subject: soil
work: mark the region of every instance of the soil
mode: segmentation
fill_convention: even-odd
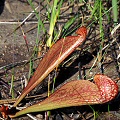
[[[47,49],[45,45],[45,36],[42,31],[38,36],[37,31],[37,20],[34,14],[29,18],[29,22],[26,22],[22,27],[18,27],[21,23],[29,14],[32,10],[31,6],[28,4],[26,0],[5,0],[7,1],[2,0],[0,3],[0,44],[0,99],[6,99],[11,98],[10,87],[11,80],[14,79],[14,95],[15,99],[22,91],[24,87],[25,82],[28,82],[30,69],[30,59],[33,55],[36,44],[36,40],[38,37],[39,42],[43,41],[43,45],[39,47],[42,51],[33,58],[34,63],[33,66],[33,73],[39,63],[40,59],[46,54]],[[99,61],[95,63],[97,55],[99,50],[100,40],[98,34],[93,31],[98,28],[94,24],[91,29],[92,33],[88,28],[89,33],[85,43],[82,47],[77,49],[67,60],[73,56],[75,58],[66,63],[65,60],[58,69],[56,86],[61,85],[68,81],[78,79],[78,76],[81,74],[80,78],[85,79],[83,76],[86,75],[86,78],[89,79],[96,74],[104,71],[104,74],[108,76],[114,80],[120,87],[120,63],[119,59],[120,53],[120,41],[119,37],[120,33],[116,33],[117,39],[113,44],[104,51],[104,57],[102,61],[102,67]],[[93,112],[89,106],[83,106],[81,107],[73,107],[55,110],[51,111],[51,115],[49,119],[52,120],[93,120],[94,116]],[[119,111],[120,105],[120,96],[118,95],[116,99],[112,101],[108,104],[92,106],[96,112],[97,120],[120,120],[120,109]],[[37,97],[27,100],[29,105],[45,98],[47,90],[47,85],[48,77],[44,80],[46,81],[41,84],[28,95],[31,96],[40,95],[43,97]],[[30,114],[38,120],[44,120],[46,112],[41,112],[43,113],[38,113]],[[105,26],[105,35],[106,33],[105,40],[106,38],[105,45],[109,44],[108,39],[113,40],[108,31],[109,26]],[[42,14],[40,19],[45,19],[44,14],[46,11],[43,5],[45,5],[46,1],[40,3],[40,7],[39,8]],[[18,120],[30,120],[33,119],[25,115],[15,119]],[[29,31],[25,34],[27,39],[27,46],[22,33],[22,29],[24,32]],[[33,3],[36,8],[39,4],[39,0],[34,0]],[[49,24],[46,22],[45,26],[48,32],[49,28]],[[51,74],[51,82],[55,74],[54,70]],[[69,14],[70,10],[67,11],[62,14]],[[57,24],[63,26],[65,22]],[[73,11],[74,14],[78,8],[75,8]],[[79,69],[78,62],[80,65],[81,70]],[[86,26],[88,23],[88,21],[85,21]],[[92,64],[95,66],[91,69]],[[25,104],[26,101],[22,103]],[[30,29],[34,27],[34,29]],[[17,28],[19,29],[15,30]]]

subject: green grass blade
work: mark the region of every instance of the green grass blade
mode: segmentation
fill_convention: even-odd
[[[117,0],[112,0],[112,4],[113,14],[113,18],[115,26],[117,25],[118,21],[118,9]]]
[[[47,46],[50,47],[52,46],[52,39],[54,28],[60,13],[60,9],[62,5],[63,1],[64,0],[61,0],[59,4],[58,5],[58,0],[54,0],[53,6],[52,9],[51,17],[50,22],[49,35],[49,37],[47,41]]]

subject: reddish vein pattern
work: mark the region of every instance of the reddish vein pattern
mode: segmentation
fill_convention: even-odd
[[[77,47],[83,43],[86,37],[87,31],[88,30],[84,27],[82,27],[78,29],[77,32],[78,35],[76,36],[69,36],[62,39],[58,40],[59,41],[55,43],[44,57],[39,64],[39,65],[36,70],[33,76],[30,81],[26,87],[23,91],[21,95],[15,103],[14,106],[18,106],[17,105],[26,95],[27,94],[39,84],[56,66],[57,68],[59,64],[69,55],[73,52],[76,48]]]
[[[78,81],[79,80],[72,81],[68,83],[63,86],[50,96],[51,97],[42,102],[45,104],[48,104],[49,102],[54,104],[58,104],[58,106],[64,105],[66,106],[68,104],[71,106],[83,105],[94,104],[104,103],[109,101],[113,99],[118,93],[118,87],[116,83],[108,77],[104,75],[97,74],[94,78],[95,84],[91,82],[86,80],[82,80]]]
[[[66,107],[75,106],[87,105],[98,104],[102,104],[111,100],[115,98],[118,93],[118,88],[117,84],[108,77],[107,76],[98,74],[97,76],[96,74],[94,78],[95,84],[87,80],[75,80],[67,83],[60,88],[52,94],[46,99],[41,102],[40,102],[21,111],[17,113],[13,116],[11,117],[17,117],[17,116],[31,112],[37,112],[49,110]]]
[[[100,74],[96,75],[95,74],[94,80],[98,87],[101,94],[101,99],[100,100],[102,103],[105,102],[109,101],[114,98],[114,95],[115,97],[118,92],[118,88],[117,84],[108,77],[104,75],[98,75]]]

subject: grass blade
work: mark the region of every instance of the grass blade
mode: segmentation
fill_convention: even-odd
[[[51,17],[50,22],[49,35],[49,37],[47,41],[47,46],[50,47],[52,46],[52,38],[55,25],[57,21],[58,16],[59,18],[60,11],[61,5],[62,7],[63,0],[61,0],[59,4],[58,3],[59,1],[58,0],[54,0],[53,6],[52,9]]]
[[[115,25],[116,26],[118,22],[118,9],[117,0],[112,0],[113,13],[114,26]]]

